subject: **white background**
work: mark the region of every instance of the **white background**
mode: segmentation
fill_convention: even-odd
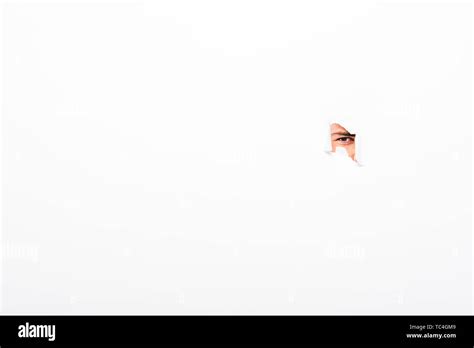
[[[277,314],[471,314],[472,266],[471,220],[472,10],[470,2],[292,1],[236,1],[56,2],[5,2],[3,9],[3,128],[2,313]],[[363,167],[341,166],[325,154],[329,118],[344,121],[356,135]]]

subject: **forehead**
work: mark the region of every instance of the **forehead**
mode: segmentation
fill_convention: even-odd
[[[337,123],[332,123],[330,126],[330,132],[333,133],[351,133],[348,130],[339,124]]]

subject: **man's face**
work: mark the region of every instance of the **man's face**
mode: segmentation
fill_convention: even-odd
[[[336,152],[336,147],[342,147],[346,150],[349,157],[353,160],[355,160],[355,134],[352,134],[339,124],[337,123],[330,124],[331,142],[332,152]]]

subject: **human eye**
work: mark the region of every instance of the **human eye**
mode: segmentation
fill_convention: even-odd
[[[354,140],[352,137],[339,137],[341,138],[337,138],[336,141],[341,144],[345,145],[352,144]]]

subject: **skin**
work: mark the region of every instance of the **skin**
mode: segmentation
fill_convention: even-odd
[[[348,155],[351,159],[355,161],[355,136],[357,135],[351,133],[338,123],[334,123],[330,125],[331,138],[331,142],[332,152],[335,152],[337,147],[342,147],[346,150]]]

